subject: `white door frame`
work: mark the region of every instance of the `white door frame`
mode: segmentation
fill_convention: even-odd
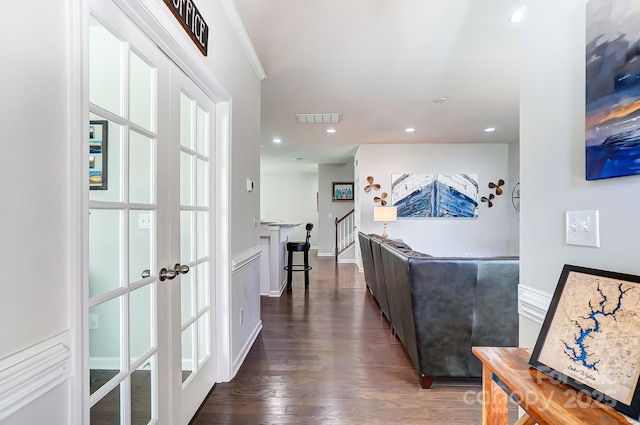
[[[69,193],[70,229],[76,229],[70,236],[70,242],[68,260],[69,264],[70,290],[70,325],[73,339],[72,346],[73,359],[72,364],[73,369],[69,392],[69,421],[72,425],[89,423],[88,390],[85,383],[88,382],[89,364],[87,353],[89,352],[89,325],[88,321],[89,307],[84,298],[89,289],[84,287],[89,278],[88,266],[89,262],[89,217],[86,213],[89,209],[89,184],[85,176],[89,174],[88,147],[86,142],[86,130],[89,124],[89,7],[88,2],[77,0],[68,2],[69,12],[70,43],[69,50],[69,136],[71,140],[69,152]]]
[[[216,134],[215,159],[212,167],[215,171],[213,192],[215,209],[212,221],[213,232],[217,236],[211,243],[216,256],[214,264],[215,274],[212,278],[216,301],[215,308],[216,338],[214,348],[216,352],[218,381],[231,380],[232,372],[230,321],[230,280],[231,272],[230,249],[230,230],[231,204],[230,200],[231,160],[231,96],[210,72],[203,59],[189,55],[167,29],[175,27],[178,23],[173,21],[163,2],[112,0],[166,55],[216,103]],[[69,414],[71,423],[89,424],[88,393],[88,363],[89,339],[88,319],[89,308],[85,299],[88,279],[88,247],[89,221],[86,213],[89,209],[88,171],[87,152],[85,139],[89,118],[89,63],[88,32],[89,4],[83,0],[68,0],[71,33],[70,54],[70,111],[69,133],[76,148],[70,154],[69,186],[71,190],[70,205],[72,228],[79,229],[71,236],[70,257],[70,275],[73,279],[70,295],[73,336],[73,358],[74,378],[70,390]]]

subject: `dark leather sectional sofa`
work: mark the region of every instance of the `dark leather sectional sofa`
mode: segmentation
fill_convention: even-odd
[[[481,364],[471,353],[471,346],[518,346],[518,331],[517,288],[519,280],[519,257],[466,258],[447,258],[433,257],[413,250],[405,244],[375,235],[369,235],[358,232],[366,283],[379,305],[384,316],[389,320],[392,330],[401,341],[418,372],[421,388],[430,388],[434,377],[481,377],[482,371]]]

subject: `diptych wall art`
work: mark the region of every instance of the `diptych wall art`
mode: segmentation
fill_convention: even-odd
[[[590,0],[586,7],[586,158],[586,180],[592,180],[631,175],[640,173],[640,2],[636,0]]]
[[[478,216],[478,176],[474,174],[392,174],[391,204],[397,207],[397,217],[427,217],[472,218]]]

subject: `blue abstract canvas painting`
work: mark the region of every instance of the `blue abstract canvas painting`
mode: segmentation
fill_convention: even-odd
[[[397,207],[397,217],[427,217],[472,218],[478,216],[478,195],[479,191],[478,176],[473,174],[392,174],[392,180],[391,199],[392,205]]]
[[[640,0],[591,0],[587,4],[586,49],[586,180],[594,180],[631,175],[640,173]]]

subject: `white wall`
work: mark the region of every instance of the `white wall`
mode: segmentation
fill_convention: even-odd
[[[497,182],[501,177],[505,182],[505,194],[495,197],[492,209],[480,202],[478,218],[461,219],[424,218],[420,219],[401,218],[396,222],[388,224],[389,237],[401,239],[416,250],[436,256],[479,256],[518,255],[517,246],[514,242],[518,232],[508,224],[514,214],[509,189],[515,182],[510,181],[509,144],[381,144],[376,145],[360,145],[357,156],[356,174],[359,180],[356,202],[361,215],[360,230],[366,233],[382,233],[382,223],[373,222],[374,196],[379,196],[383,192],[389,193],[388,201],[390,206],[391,175],[398,173],[460,173],[477,174],[479,179],[479,196],[488,196],[490,190],[487,186],[490,181]],[[381,185],[380,191],[363,192],[368,176],[374,176],[374,182]]]
[[[353,162],[351,161],[346,164],[318,164],[318,197],[319,201],[318,236],[318,255],[324,255],[331,256],[335,254],[335,219],[343,216],[354,208],[354,202],[350,201],[332,201],[332,182],[354,182],[354,169]]]
[[[295,172],[289,172],[285,170],[281,172],[261,171],[260,176],[260,216],[263,221],[272,221],[290,223],[303,223],[295,228],[289,236],[290,241],[304,241],[306,237],[305,223],[314,223],[314,228],[311,233],[311,247],[317,247],[319,238],[318,221],[318,203],[317,199],[318,189],[318,172]]]
[[[564,263],[635,274],[640,274],[638,255],[640,244],[640,228],[636,225],[640,203],[640,175],[596,181],[585,181],[585,2],[581,0],[556,1],[552,0],[540,0],[528,4],[526,24],[523,28],[522,66],[521,91],[521,176],[523,192],[521,215],[521,284],[546,294],[551,298]],[[564,223],[566,210],[596,209],[600,211],[600,226],[601,248],[593,248],[565,245],[564,240]],[[523,317],[521,321],[521,346],[534,346],[540,327],[539,322]]]
[[[70,24],[67,1],[59,1],[11,3],[12,16],[30,16],[28,26],[21,19],[4,19],[0,33],[5,42],[0,43],[0,54],[5,65],[0,70],[0,79],[5,82],[0,103],[0,174],[3,201],[0,210],[0,257],[11,270],[3,280],[0,302],[0,358],[3,363],[0,369],[19,361],[13,354],[58,335],[67,335],[66,348],[70,349],[70,322],[73,316],[68,298],[74,282],[71,256],[71,189],[69,185],[71,137],[69,127],[69,78],[72,73],[68,66],[68,29]],[[68,424],[69,385],[62,383],[42,398],[38,406],[51,409],[51,414],[43,416],[38,411],[25,411],[6,423],[44,423],[50,420]]]
[[[260,131],[260,81],[253,66],[246,53],[227,13],[230,1],[199,1],[196,5],[209,25],[209,51],[205,60],[206,66],[216,80],[231,96],[231,122],[230,135],[231,139],[229,173],[230,180],[226,186],[229,193],[229,205],[224,205],[220,214],[227,214],[229,219],[228,240],[230,247],[229,262],[246,260],[248,254],[259,248],[260,185],[256,184],[253,191],[247,191],[247,178],[258,183],[260,163],[259,141]],[[255,330],[261,328],[259,309],[260,298],[259,285],[259,267],[252,266],[239,273],[232,273],[228,282],[221,282],[222,287],[218,286],[218,309],[224,312],[219,334],[222,343],[228,348],[229,362],[225,359],[220,378],[225,381],[231,379],[237,371],[237,364],[247,352],[240,348],[252,343],[257,334]],[[175,28],[184,44],[190,46],[196,56],[202,57],[177,21]],[[239,323],[240,310],[244,310],[244,324]]]
[[[259,179],[260,159],[259,147],[260,129],[260,81],[228,19],[220,1],[198,1],[197,6],[209,24],[209,52],[205,62],[217,80],[232,97],[231,108],[231,156],[230,207],[231,254],[234,255],[259,245],[260,188],[257,184],[252,192],[247,191],[246,179],[250,179],[257,183]],[[178,24],[185,43],[192,43]]]
[[[333,255],[335,242],[335,218],[342,216],[353,208],[353,202],[331,202],[332,182],[344,181],[349,182],[354,180],[353,162],[346,164],[319,164],[317,171],[283,170],[284,171],[262,170],[260,174],[260,216],[262,221],[278,221],[287,222],[314,223],[314,228],[311,234],[311,246],[318,249],[318,254]],[[297,226],[289,237],[289,240],[304,240],[306,233],[303,226]]]
[[[28,409],[24,409],[12,415],[5,420],[0,422],[3,425],[20,425],[43,424],[73,424],[70,420],[64,404],[68,395],[69,389],[69,384],[62,384],[50,391],[44,396],[37,399],[30,405]]]
[[[3,206],[0,210],[0,223],[3,242],[0,246],[0,258],[15,271],[3,285],[3,293],[0,299],[0,323],[4,324],[0,341],[0,358],[68,329],[68,280],[67,259],[69,243],[69,227],[68,146],[68,72],[66,51],[67,41],[68,12],[63,1],[54,1],[31,6],[27,3],[12,5],[17,16],[31,16],[33,8],[38,10],[33,23],[47,33],[44,38],[22,26],[19,20],[6,19],[2,27],[3,38],[21,39],[20,43],[7,42],[0,44],[0,54],[14,65],[0,68],[0,77],[5,83],[0,108],[0,129],[1,133],[0,179],[3,183]]]

